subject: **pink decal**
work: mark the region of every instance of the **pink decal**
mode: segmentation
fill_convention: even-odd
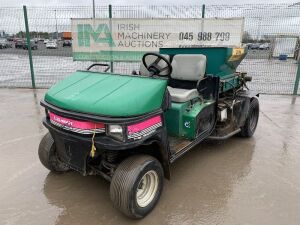
[[[76,128],[84,130],[104,128],[105,127],[103,123],[98,123],[82,121],[79,121],[67,118],[62,117],[55,114],[51,112],[49,112],[50,118],[50,120],[54,121],[62,125],[74,128]]]
[[[150,127],[161,122],[161,116],[159,115],[157,116],[156,116],[147,120],[136,124],[130,125],[128,127],[128,134],[130,134],[135,133]]]

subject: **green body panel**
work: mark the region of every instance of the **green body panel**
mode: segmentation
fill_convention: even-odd
[[[167,54],[171,55],[182,54],[201,54],[205,55],[207,59],[206,70],[206,74],[212,74],[215,76],[219,76],[221,77],[236,73],[235,72],[237,67],[245,57],[247,53],[247,48],[237,48],[243,51],[240,55],[232,56],[235,48],[225,47],[201,47],[197,48],[160,48],[160,54]]]
[[[78,71],[49,89],[45,96],[45,101],[58,107],[67,110],[91,114],[118,117],[127,117],[145,114],[161,108],[162,103],[167,85],[167,81],[163,79],[154,79],[146,77],[128,76],[124,75],[101,73],[82,71]]]
[[[209,101],[204,103],[197,102],[192,105],[190,101],[189,102],[181,103],[172,103],[172,107],[165,114],[165,118],[168,134],[172,135],[173,136],[184,137],[189,139],[193,139],[196,138],[197,122],[197,117],[202,110],[206,107],[214,103],[213,101]]]

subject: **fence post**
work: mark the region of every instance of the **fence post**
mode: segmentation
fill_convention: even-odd
[[[109,21],[110,27],[110,31],[112,34],[112,19],[111,21],[112,17],[112,6],[113,5],[109,4],[109,15],[110,23]],[[113,66],[112,53],[112,49],[110,49],[110,61],[111,59],[110,64],[111,72],[112,74],[114,70]],[[111,47],[112,43],[110,43],[110,45]]]
[[[93,0],[92,4],[94,5],[92,5],[93,11],[93,18],[95,18],[95,0]]]
[[[205,4],[203,4],[202,7],[202,18],[205,18]]]
[[[298,61],[298,66],[297,71],[296,78],[294,86],[293,95],[297,95],[298,91],[299,84],[300,74],[300,57]]]
[[[32,88],[36,89],[35,88],[35,82],[34,71],[32,57],[31,48],[30,37],[28,21],[27,13],[27,9],[25,5],[23,5],[23,9],[25,25],[26,33],[27,45],[29,58],[30,70],[31,74]]]

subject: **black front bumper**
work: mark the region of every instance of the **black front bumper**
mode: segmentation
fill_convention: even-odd
[[[89,157],[92,145],[92,135],[84,135],[75,133],[70,131],[64,130],[52,124],[49,119],[45,118],[43,120],[43,124],[49,131],[54,139],[57,153],[60,160],[68,165],[72,169],[77,171],[85,175],[88,173],[88,168],[87,164],[88,160],[93,160]],[[96,148],[96,156],[97,158],[101,157],[104,151],[122,151],[130,149],[137,147],[141,145],[147,145],[154,141],[150,138],[161,132],[162,128],[158,128],[156,132],[151,135],[148,139],[144,139],[133,141],[127,142],[123,142],[115,140],[114,139],[103,134],[96,135],[94,139],[94,143]]]

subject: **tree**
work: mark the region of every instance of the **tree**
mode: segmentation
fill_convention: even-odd
[[[242,42],[245,43],[253,42],[253,39],[249,33],[250,32],[244,31],[242,39]]]
[[[44,38],[48,39],[49,37],[49,33],[47,32],[40,32],[35,31],[28,33],[30,34],[30,38]],[[20,31],[14,35],[19,38],[24,38],[26,37],[26,33],[24,31]]]

